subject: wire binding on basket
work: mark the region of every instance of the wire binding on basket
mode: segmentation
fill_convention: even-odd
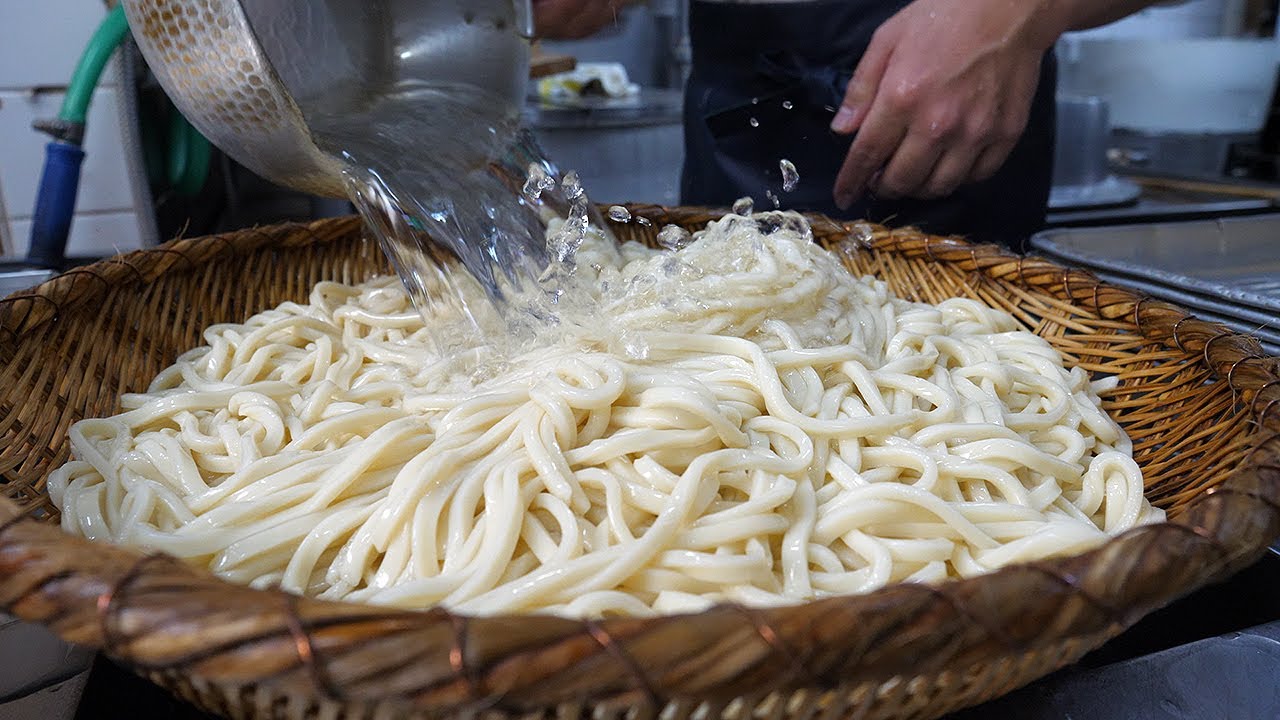
[[[1175,528],[1177,531],[1189,533],[1206,543],[1225,556],[1228,551],[1210,530],[1198,524],[1190,525],[1179,523],[1165,523],[1169,527]],[[1206,499],[1219,493],[1219,487],[1206,488],[1204,495]],[[1136,528],[1125,533],[1126,534],[1133,533],[1143,528]]]
[[[456,676],[464,682],[469,697],[476,703],[482,702],[483,695],[475,674],[466,662],[466,648],[469,618],[444,610],[452,629],[452,644],[448,651],[448,657],[449,663]]]
[[[1218,488],[1209,488],[1206,492],[1206,496],[1229,494],[1239,495],[1267,505],[1278,512],[1280,512],[1280,503],[1273,499],[1257,491],[1252,491],[1229,487],[1222,487]],[[1280,465],[1272,464],[1259,465],[1260,469],[1271,470],[1269,471],[1280,473]]]
[[[159,560],[165,559],[165,556],[157,554],[146,554],[141,557],[127,569],[125,573],[106,590],[98,596],[95,603],[102,640],[102,649],[106,653],[128,661],[129,657],[119,654],[112,625],[113,614],[117,609],[119,600],[127,588],[140,577],[145,566]]]
[[[796,652],[792,650],[761,612],[738,603],[729,603],[727,606],[744,615],[753,626],[757,635],[787,664],[787,670],[782,673],[787,679],[795,679],[805,684],[821,685],[821,679],[810,670],[807,665]]]
[[[947,592],[945,587],[935,587],[931,585],[919,585],[933,597],[946,603],[955,612],[969,623],[977,627],[1008,650],[1013,651],[1020,651],[1025,649],[1025,644],[1014,639],[1009,633],[982,620],[972,613]]]
[[[281,599],[284,609],[284,620],[295,647],[299,662],[305,669],[318,691],[328,700],[342,703],[346,698],[339,685],[335,684],[316,653],[315,645],[310,634],[304,626],[298,612],[298,597],[279,591],[275,591]]]
[[[1077,594],[1103,613],[1107,615],[1111,622],[1122,625],[1124,613],[1113,605],[1105,602],[1079,584],[1075,577],[1055,569],[1043,563],[1033,563],[1028,566],[1041,573]]]
[[[1278,392],[1277,397],[1269,401],[1267,405],[1258,413],[1258,421],[1259,425],[1266,427],[1270,425],[1270,414],[1273,410],[1280,409],[1280,392]],[[1280,389],[1280,377],[1262,385],[1257,392],[1254,400],[1255,404],[1259,399],[1263,399],[1266,393],[1272,388]],[[1277,422],[1277,426],[1280,427],[1280,422]]]
[[[1213,367],[1213,357],[1211,352],[1211,348],[1214,342],[1232,337],[1234,334],[1229,330],[1223,329],[1222,331],[1206,340],[1201,353],[1207,366]]]
[[[1180,332],[1182,324],[1187,321],[1194,320],[1194,318],[1188,315],[1180,319],[1173,325],[1172,331],[1172,335],[1176,348],[1185,354],[1190,354],[1190,352],[1183,343]]]
[[[661,699],[654,689],[653,685],[640,666],[636,661],[612,636],[600,623],[590,620],[584,620],[583,626],[587,634],[633,678],[637,687],[641,690],[649,708],[661,708],[663,703]]]

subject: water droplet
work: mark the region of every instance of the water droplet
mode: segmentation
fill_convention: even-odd
[[[629,332],[622,336],[623,353],[632,360],[644,360],[648,358],[650,353],[650,348],[649,344],[645,338],[638,334]]]
[[[546,239],[547,250],[556,261],[563,265],[571,263],[574,255],[584,242],[589,223],[586,203],[575,203],[571,208],[569,217],[558,231],[548,233]],[[553,266],[549,266],[548,273],[558,269]]]
[[[754,105],[758,105],[759,103],[759,98],[754,96],[751,100],[751,104]]]
[[[561,182],[561,186],[567,199],[574,201],[581,197],[583,193],[582,185],[579,177],[576,171],[571,171],[566,174]]]
[[[656,276],[647,272],[643,272],[634,276],[627,281],[627,292],[634,294],[642,294],[651,290],[657,287],[659,282]]]
[[[772,204],[775,209],[780,209],[781,205],[780,201],[776,194],[775,195],[771,189],[766,191],[766,195]]]
[[[787,159],[780,160],[780,168],[783,180],[782,188],[784,192],[793,192],[798,185],[800,179],[797,169],[793,163]]]
[[[751,215],[754,209],[754,200],[750,197],[742,197],[734,202],[732,207],[734,214],[746,217]]]
[[[836,108],[834,106],[830,105],[825,105],[824,108],[827,112],[834,113],[836,112]]]
[[[614,221],[620,223],[628,223],[632,218],[631,214],[627,208],[619,205],[615,205],[609,208],[608,213],[609,218]]]
[[[754,128],[758,128],[760,124],[757,118],[753,117],[749,119],[749,125]]]
[[[680,226],[668,224],[658,234],[657,239],[660,246],[669,250],[679,250],[688,245],[692,238],[691,234],[686,230]]]
[[[771,214],[762,214],[757,220],[756,225],[761,234],[768,235],[773,234],[783,227],[783,220],[781,215],[775,213]]]
[[[783,109],[787,110],[791,110],[795,107],[791,100],[783,100],[782,105]]]
[[[678,274],[681,280],[691,281],[701,279],[704,275],[704,271],[698,267],[685,262],[681,262]],[[695,304],[703,304],[699,301],[695,300]]]
[[[548,271],[555,270],[555,274],[562,270],[572,272],[574,256],[585,240],[590,225],[589,212],[589,199],[582,186],[576,171],[571,171],[562,178],[561,186],[566,198],[570,200],[569,214],[561,228],[557,232],[548,233],[546,240],[547,250],[561,268],[548,267]]]
[[[652,226],[652,222],[647,218],[640,216],[635,216],[635,220],[640,226],[644,227],[648,227]]]
[[[540,163],[532,163],[528,166],[527,179],[522,190],[524,196],[531,202],[536,202],[540,200],[543,192],[554,187],[555,182],[546,171]]]

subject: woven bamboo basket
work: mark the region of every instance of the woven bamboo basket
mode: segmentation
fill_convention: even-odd
[[[282,302],[303,300],[318,280],[360,281],[389,268],[355,217],[176,241],[75,270],[0,303],[0,609],[50,627],[65,639],[95,648],[206,710],[235,718],[581,718],[631,720],[835,720],[839,718],[932,718],[1000,695],[1078,659],[1151,611],[1254,560],[1280,532],[1280,359],[1264,357],[1255,342],[1163,304],[1047,262],[907,230],[815,219],[815,234],[856,272],[881,276],[900,296],[928,302],[964,295],[1007,310],[1058,348],[1068,363],[1121,380],[1105,398],[1106,407],[1132,435],[1150,499],[1168,511],[1169,523],[1135,529],[1082,556],[1011,567],[981,578],[931,586],[898,584],[873,593],[766,611],[725,605],[697,615],[587,622],[545,617],[466,618],[438,609],[418,613],[325,602],[231,585],[171,559],[90,543],[63,534],[44,486],[48,472],[68,459],[67,430],[79,418],[115,413],[121,392],[139,391],[212,323],[235,322]],[[636,206],[632,212],[653,222],[615,227],[623,237],[649,240],[664,222],[696,227],[719,214],[706,210]]]

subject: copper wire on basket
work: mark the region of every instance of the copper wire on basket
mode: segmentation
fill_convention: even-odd
[[[148,554],[142,556],[134,563],[106,590],[97,596],[95,603],[102,641],[102,649],[107,654],[129,662],[130,657],[119,653],[112,621],[114,612],[119,612],[121,597],[130,585],[141,577],[142,571],[147,565],[166,558],[158,554]]]
[[[1104,601],[1080,585],[1077,578],[1043,563],[1033,563],[1028,566],[1036,571],[1041,573],[1083,598],[1090,604],[1108,616],[1109,620],[1114,623],[1122,624],[1124,616],[1123,611]]]
[[[1257,413],[1257,420],[1260,425],[1265,427],[1271,424],[1271,420],[1270,413],[1274,410],[1280,409],[1280,393],[1277,393],[1277,397],[1269,401],[1263,409]],[[1270,389],[1275,388],[1280,389],[1280,378],[1270,381],[1262,385],[1257,391],[1255,398],[1255,402],[1266,394]],[[1275,424],[1280,428],[1280,421]]]
[[[822,685],[821,679],[811,671],[801,658],[785,641],[777,631],[764,617],[760,611],[737,603],[729,603],[729,607],[746,616],[753,626],[757,634],[786,664],[786,669],[780,675],[788,680],[797,679],[805,685]]]
[[[285,611],[285,624],[293,641],[299,662],[306,670],[319,692],[327,699],[340,702],[344,700],[344,693],[332,680],[317,655],[312,637],[307,631],[298,613],[298,598],[294,595],[277,590]]]
[[[600,623],[590,620],[585,620],[582,625],[594,641],[602,647],[635,681],[635,686],[641,690],[646,701],[646,707],[652,711],[660,708],[663,704],[648,678],[641,667],[636,661],[612,636]]]
[[[18,499],[22,513],[0,504],[0,602],[31,620],[84,629],[82,636],[209,709],[244,718],[369,717],[386,702],[396,716],[585,718],[701,720],[812,720],[930,718],[990,698],[1071,662],[1156,607],[1239,568],[1272,540],[1253,536],[1280,528],[1280,362],[1258,356],[1258,345],[1170,306],[1043,260],[907,230],[815,219],[813,234],[856,274],[879,274],[897,293],[929,301],[974,294],[1034,325],[1064,354],[1120,379],[1106,408],[1129,429],[1150,495],[1169,511],[1171,523],[1135,529],[1080,557],[1043,561],[937,587],[890,587],[874,593],[779,609],[723,608],[699,615],[589,624],[535,616],[522,618],[515,638],[508,620],[467,617],[443,611],[382,613],[227,585],[172,561],[64,536],[43,480],[67,456],[66,431],[72,421],[115,413],[120,393],[142,389],[178,355],[201,342],[202,329],[304,298],[316,280],[356,281],[391,271],[385,259],[362,235],[359,219],[341,218],[178,240],[158,249],[138,251],[56,278],[25,295],[0,301],[0,496]],[[618,226],[619,236],[653,241],[664,223],[695,229],[722,214],[705,209],[633,206],[633,214],[652,219],[652,227]],[[196,647],[199,623],[230,622],[230,618],[264,618],[268,631]],[[128,637],[125,612],[155,610],[162,601],[182,611],[147,615],[146,636]],[[368,646],[399,654],[378,658],[382,673],[353,669],[349,657]],[[739,647],[706,641],[702,622],[732,633]],[[304,668],[307,688],[277,672],[280,667]],[[429,638],[427,644],[374,642],[399,638]],[[1049,629],[1021,618],[1056,617]],[[997,597],[989,588],[1025,592],[1017,597]],[[575,668],[608,668],[597,677]],[[315,638],[323,627],[323,658]],[[163,281],[163,302],[152,288]]]
[[[449,620],[452,631],[451,639],[452,643],[448,651],[449,664],[456,676],[465,683],[468,694],[474,702],[481,702],[483,698],[482,691],[474,673],[466,661],[466,646],[468,627],[468,617],[445,611]]]

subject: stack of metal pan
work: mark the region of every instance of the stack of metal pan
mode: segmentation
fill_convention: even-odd
[[[1089,228],[1064,228],[1045,231],[1032,239],[1032,246],[1037,253],[1090,270],[1101,279],[1148,293],[1154,297],[1181,305],[1206,320],[1216,321],[1260,339],[1269,353],[1280,355],[1280,213],[1217,220]]]

